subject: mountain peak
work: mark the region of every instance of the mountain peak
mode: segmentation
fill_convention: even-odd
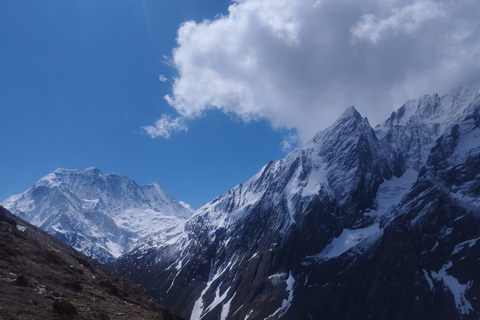
[[[336,128],[340,126],[343,126],[347,124],[350,126],[350,124],[354,123],[358,124],[368,122],[367,118],[363,118],[361,115],[354,106],[351,106],[345,110],[342,114],[334,123],[330,128]],[[370,127],[369,123],[367,127]]]
[[[150,185],[157,188],[160,188],[159,184],[155,181],[153,181],[153,182],[148,185]]]
[[[362,118],[360,114],[356,109],[355,106],[351,106],[347,108],[339,118],[337,121],[344,118],[352,118],[352,117],[356,119],[362,119]]]
[[[10,197],[3,203],[9,210],[66,242],[78,250],[83,251],[103,262],[108,261],[130,250],[138,242],[152,235],[163,232],[174,233],[183,227],[185,219],[191,216],[191,212],[183,207],[179,202],[169,195],[156,183],[143,187],[127,177],[116,174],[104,174],[96,167],[91,167],[83,170],[69,170],[60,168],[51,173],[44,176],[31,188],[22,194]]]
[[[146,187],[149,187],[154,189],[158,192],[163,194],[165,193],[166,195],[166,193],[160,185],[155,181],[151,183],[146,185]]]
[[[367,130],[370,131],[371,127],[369,123],[367,118],[362,118],[361,114],[360,114],[353,105],[345,110],[339,118],[329,127],[317,133],[313,138],[307,145],[316,144],[321,143],[321,141],[328,140],[332,141],[332,135],[336,136],[345,134],[347,132],[351,132],[351,130],[359,130],[363,131]],[[345,128],[349,128],[348,130]]]
[[[99,172],[101,173],[100,169],[96,166],[92,166],[92,167],[87,168],[81,171],[86,172]]]

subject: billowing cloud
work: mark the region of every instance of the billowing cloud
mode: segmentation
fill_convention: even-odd
[[[297,129],[302,142],[308,140],[319,130],[332,123],[348,106],[353,105],[374,124],[383,120],[406,100],[427,93],[443,93],[460,82],[478,76],[480,68],[480,20],[478,14],[480,7],[478,0],[340,0],[234,0],[227,15],[201,22],[186,21],[178,30],[177,45],[172,54],[172,64],[179,73],[172,85],[172,93],[165,98],[185,119],[199,117],[208,109],[215,108],[227,113],[234,113],[245,120],[268,119],[274,128]]]
[[[172,133],[182,131],[187,131],[188,129],[185,123],[183,118],[179,117],[174,119],[170,116],[162,115],[162,117],[155,121],[154,125],[142,127],[143,131],[148,135],[153,138],[162,137],[168,139],[170,138]]]
[[[428,0],[421,0],[413,3],[402,8],[394,8],[390,16],[380,19],[372,14],[368,14],[364,15],[352,30],[353,38],[368,40],[375,44],[380,39],[385,36],[399,32],[404,33],[411,34],[415,32],[430,20],[441,18],[446,18],[448,14],[444,5],[440,3]]]

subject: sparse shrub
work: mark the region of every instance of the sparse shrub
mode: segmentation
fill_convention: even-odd
[[[26,277],[22,275],[19,275],[16,279],[15,283],[16,283],[17,286],[27,287],[29,284],[28,278],[27,280]]]
[[[70,301],[62,299],[63,300],[55,300],[52,305],[54,312],[60,314],[71,315],[75,315],[78,313],[77,309]]]

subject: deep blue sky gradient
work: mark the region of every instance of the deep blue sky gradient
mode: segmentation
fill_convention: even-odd
[[[171,82],[163,83],[157,79],[161,73],[170,78],[176,73],[165,61],[164,55],[169,56],[175,45],[176,32],[181,23],[190,20],[212,19],[219,13],[225,14],[230,4],[228,0],[42,0],[1,0],[0,6],[0,201],[11,195],[25,191],[41,177],[58,168],[81,169],[96,165],[105,173],[113,172],[128,176],[143,185],[156,180],[164,189],[178,200],[186,201],[196,208],[237,184],[245,181],[269,161],[283,157],[281,142],[286,132],[272,130],[267,122],[246,123],[212,110],[205,117],[189,122],[189,131],[175,134],[169,139],[152,139],[141,132],[141,127],[152,124],[163,113],[175,114],[162,97],[169,93]]]

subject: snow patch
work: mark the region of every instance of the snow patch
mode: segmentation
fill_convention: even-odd
[[[208,313],[225,300],[230,289],[229,287],[221,296],[220,293],[220,288],[222,283],[220,283],[217,288],[215,292],[215,297],[211,304],[206,308],[204,313],[206,314]]]
[[[221,313],[220,320],[227,320],[228,315],[230,311],[230,309],[231,303],[235,296],[235,294],[234,294],[231,299],[224,304]]]
[[[339,256],[360,243],[364,240],[380,232],[379,224],[376,223],[366,228],[352,230],[348,229],[344,229],[340,236],[333,239],[331,243],[328,245],[318,254],[307,258],[312,258],[315,260],[325,260],[338,257]]]
[[[212,308],[211,307],[213,303],[205,309],[204,302],[204,297],[207,292],[210,288],[213,283],[228,270],[229,270],[231,265],[237,262],[232,260],[229,264],[219,271],[210,279],[205,288],[201,293],[199,297],[196,301],[192,310],[190,320],[199,320],[203,318]],[[222,296],[224,300],[226,296],[225,292]],[[217,289],[216,295],[219,291],[220,284]]]
[[[454,264],[450,261],[442,267],[442,269],[438,272],[431,272],[433,278],[444,283],[445,287],[453,294],[455,301],[455,305],[460,314],[464,315],[469,313],[474,310],[471,304],[467,299],[465,295],[466,293],[473,283],[473,281],[468,281],[467,284],[460,284],[458,280],[454,277],[450,275],[445,272]]]
[[[247,320],[253,312],[253,308],[251,311],[250,309],[250,312],[245,316],[244,320]]]
[[[264,319],[266,320],[275,317],[278,313],[278,315],[277,319],[281,317],[286,314],[290,307],[293,300],[294,294],[294,288],[293,288],[295,281],[293,277],[291,272],[290,271],[288,279],[286,281],[287,286],[286,290],[288,293],[288,297],[282,301],[282,306],[278,309],[272,314],[266,318]],[[278,277],[278,275],[273,275],[276,277]],[[282,275],[284,274],[279,274]]]
[[[105,245],[106,245],[110,254],[116,258],[120,257],[123,253],[122,246],[113,242],[110,240],[108,240]]]
[[[393,207],[397,205],[409,191],[418,178],[418,172],[412,168],[406,170],[402,176],[398,178],[394,176],[389,180],[385,180],[380,186],[377,193],[375,203],[377,208],[374,210],[368,212],[367,215],[373,216],[379,218],[383,217],[385,215],[393,209]]]
[[[467,246],[470,248],[475,245],[478,240],[480,240],[480,237],[477,238],[465,241],[455,246],[454,250],[452,251],[451,256],[454,255],[462,250]]]
[[[320,165],[316,165],[312,170],[309,175],[307,180],[307,184],[305,186],[302,190],[302,197],[314,196],[315,195],[319,192],[323,184],[326,184],[328,180],[327,179],[327,174],[325,170]]]
[[[287,284],[288,299],[283,300],[282,305],[282,310],[279,316],[279,318],[286,314],[286,313],[289,309],[293,300],[294,289],[293,288],[295,282],[291,272],[290,271],[289,277],[286,282]]]
[[[275,274],[268,277],[268,281],[269,279],[273,285],[277,285],[284,282],[286,277],[286,274],[284,273],[278,273],[280,274]]]
[[[429,285],[431,291],[434,291],[434,287],[433,282],[428,273],[424,268],[423,270],[424,276]]]

